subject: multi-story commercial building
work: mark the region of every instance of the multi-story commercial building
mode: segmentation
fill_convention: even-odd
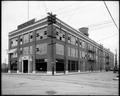
[[[65,73],[70,72],[91,71],[100,71],[104,70],[109,67],[113,67],[114,63],[114,54],[107,49],[102,46],[89,38],[88,30],[89,29],[84,27],[79,29],[79,31],[74,29],[59,19],[57,17],[55,23],[49,23],[48,17],[47,17],[35,22],[35,19],[29,21],[25,23],[18,26],[17,29],[9,33],[9,72],[33,73],[38,73],[43,72],[48,74],[52,74],[52,72],[56,73],[61,72]]]

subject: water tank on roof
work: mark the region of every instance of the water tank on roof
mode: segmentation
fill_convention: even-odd
[[[79,28],[79,31],[83,33],[84,35],[89,36],[88,32],[88,28],[86,27],[81,27],[83,28]]]

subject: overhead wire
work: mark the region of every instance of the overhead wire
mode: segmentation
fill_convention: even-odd
[[[102,41],[113,37],[119,34],[117,33],[115,34],[114,34],[110,36],[108,36],[100,40],[96,41],[97,42]]]
[[[29,21],[29,0],[28,1],[28,18],[27,18]]]
[[[104,0],[103,1],[105,6],[113,22],[118,30],[119,30],[119,29],[113,17],[112,18],[112,14],[110,12],[109,7],[108,9],[107,5]]]

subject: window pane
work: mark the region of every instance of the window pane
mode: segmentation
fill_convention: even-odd
[[[11,46],[12,47],[19,45],[18,44],[18,38],[13,38],[15,39],[11,39],[11,44],[10,42]]]
[[[30,42],[29,41],[29,34],[25,34],[23,38],[23,42],[26,43]]]
[[[40,29],[36,31],[36,40],[40,40],[48,38],[47,37],[47,28],[43,28],[45,29]]]
[[[56,54],[63,55],[64,55],[64,45],[58,44],[56,44]]]
[[[44,44],[37,44],[36,47],[36,53],[40,55],[46,54],[47,52],[47,43],[42,43]]]

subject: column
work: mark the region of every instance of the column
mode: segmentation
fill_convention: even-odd
[[[81,68],[80,63],[80,43],[78,38],[78,72],[80,72],[80,66]]]
[[[66,70],[64,70],[67,75],[68,72],[68,52],[67,48],[68,48],[67,44],[68,42],[68,38],[67,40],[68,36],[66,32],[65,34],[65,40],[64,53],[64,59],[65,67],[64,65],[65,69]]]
[[[32,69],[32,73],[36,73],[36,60],[35,62],[36,58],[36,32],[34,30],[33,35],[33,56]]]

